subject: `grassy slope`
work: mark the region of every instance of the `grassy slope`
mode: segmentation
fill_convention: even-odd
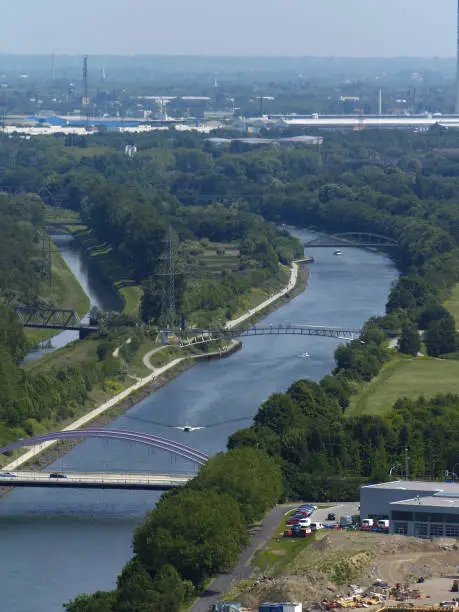
[[[363,387],[359,393],[353,397],[351,404],[347,412],[348,416],[363,414],[381,414],[391,409],[398,398],[407,397],[414,399],[422,395],[428,398],[440,393],[459,393],[459,361],[453,360],[444,360],[429,358],[404,359],[396,357],[384,367],[380,374],[372,381]]]
[[[445,304],[446,307],[451,313],[455,319],[456,323],[456,327],[459,327],[459,284],[456,284],[453,289],[451,297]]]
[[[121,294],[124,299],[125,305],[123,311],[126,314],[137,314],[142,292],[141,287],[134,282],[130,276],[129,271],[126,271],[117,259],[116,254],[108,244],[99,242],[88,229],[80,230],[75,232],[75,236],[93,259],[100,271],[111,283],[116,290]]]
[[[347,412],[348,416],[363,414],[382,414],[391,409],[397,399],[404,396],[414,399],[422,395],[428,398],[440,393],[450,393],[459,394],[459,361],[424,358],[408,359],[395,356],[391,362],[385,366],[378,376],[368,384],[364,385],[359,392],[352,398],[350,406]],[[444,304],[454,317],[459,328],[459,283],[453,289],[451,298]],[[420,350],[425,352],[425,346]]]
[[[67,308],[76,311],[79,316],[83,316],[88,312],[90,304],[89,299],[76,278],[61,256],[59,252],[52,252],[52,281],[43,283],[42,290],[42,296],[51,299],[53,303],[62,308]],[[56,334],[48,330],[31,329],[25,329],[27,338],[32,344],[51,337]]]

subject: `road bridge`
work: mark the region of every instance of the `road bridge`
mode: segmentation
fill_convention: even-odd
[[[50,442],[68,439],[79,440],[94,439],[114,439],[137,444],[165,451],[199,465],[204,465],[207,461],[209,457],[204,453],[185,444],[156,435],[140,433],[130,431],[98,428],[89,428],[82,430],[68,430],[52,432],[26,439],[22,439],[1,448],[0,449],[0,454],[4,454],[25,446],[35,446],[38,451],[43,450],[48,447]]]
[[[193,478],[194,474],[161,474],[139,473],[95,472],[64,472],[59,470],[58,472],[40,471],[28,471],[0,472],[0,486],[15,487],[30,487],[80,489],[140,490],[163,491],[183,486]]]
[[[307,248],[332,247],[339,248],[353,247],[368,248],[398,248],[399,245],[397,241],[389,237],[379,234],[364,232],[348,232],[330,235],[324,238],[316,238],[303,244]]]
[[[11,307],[15,313],[17,322],[21,324],[23,327],[43,329],[54,329],[78,331],[80,335],[80,339],[83,339],[89,335],[98,331],[98,326],[83,323],[78,315],[75,311],[68,309],[46,307],[24,306],[16,305]]]

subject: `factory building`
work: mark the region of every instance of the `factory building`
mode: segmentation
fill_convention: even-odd
[[[392,503],[390,513],[390,533],[400,534],[424,538],[431,538],[446,537],[459,538],[459,493],[452,497],[451,494],[438,493],[432,496],[425,496]]]
[[[410,481],[396,481],[360,487],[360,513],[361,519],[369,518],[390,519],[390,533],[394,533],[426,538],[441,537],[450,537],[459,538],[459,483],[444,482]]]

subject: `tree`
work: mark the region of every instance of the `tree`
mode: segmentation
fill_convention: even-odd
[[[77,596],[74,600],[64,604],[64,607],[67,612],[114,612],[113,606],[115,602],[115,592],[111,591],[98,591],[91,595],[82,594]]]
[[[413,325],[405,325],[402,330],[402,334],[400,338],[399,345],[399,352],[411,355],[416,356],[420,349],[420,343],[421,345],[419,334],[417,328]]]
[[[455,322],[454,318],[450,315],[449,315],[433,321],[428,326],[425,337],[425,341],[428,353],[431,356],[438,356],[444,354],[451,353],[455,351],[457,347],[457,338]]]
[[[252,448],[242,447],[219,455],[209,460],[192,483],[193,488],[208,490],[213,490],[230,495],[239,504],[245,521],[249,523],[262,518],[268,509],[278,501],[282,492],[282,476],[280,468],[277,462],[262,451]]]
[[[202,585],[206,578],[217,572],[227,570],[236,562],[242,545],[246,540],[244,521],[237,503],[228,495],[223,495],[211,490],[199,491],[185,489],[174,495],[163,496],[157,507],[149,516],[144,524],[135,531],[134,538],[134,551],[151,576],[156,576],[163,565],[170,564],[186,579],[191,581],[196,585]]]

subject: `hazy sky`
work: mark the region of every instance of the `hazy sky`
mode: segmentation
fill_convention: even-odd
[[[0,52],[13,53],[127,54],[144,53],[227,55],[307,55],[374,56],[454,56],[455,50],[457,0],[323,0],[0,0]]]

